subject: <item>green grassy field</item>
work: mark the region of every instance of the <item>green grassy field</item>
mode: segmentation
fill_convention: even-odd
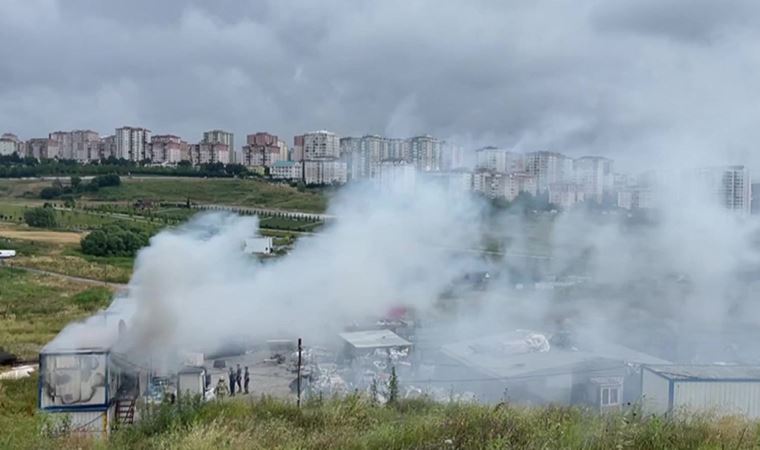
[[[111,292],[109,288],[87,285],[69,281],[57,277],[33,274],[15,268],[1,267],[0,273],[0,346],[24,359],[34,358],[42,346],[53,338],[68,322],[80,319],[107,305],[110,299]]]
[[[200,203],[225,204],[313,212],[322,212],[326,209],[327,199],[323,194],[312,192],[300,192],[296,189],[286,185],[268,183],[260,180],[181,178],[132,179],[123,178],[121,186],[104,188],[93,194],[87,194],[86,199],[101,201],[133,201],[144,199],[171,202],[185,202],[189,196],[191,202]]]

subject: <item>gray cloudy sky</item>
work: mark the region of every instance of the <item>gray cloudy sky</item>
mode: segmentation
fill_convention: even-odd
[[[723,156],[726,162],[749,162],[760,139],[760,1],[666,0],[609,1],[605,0],[477,0],[466,2],[431,0],[208,1],[194,0],[0,0],[0,128],[25,138],[41,136],[54,129],[92,128],[104,134],[123,124],[143,125],[158,133],[174,133],[196,142],[205,128],[227,128],[239,135],[267,129],[291,142],[293,133],[314,129],[330,129],[342,135],[377,133],[398,136],[429,133],[472,147],[487,144],[562,151],[572,154],[598,153],[633,161],[639,155],[661,158],[687,154],[696,158]]]

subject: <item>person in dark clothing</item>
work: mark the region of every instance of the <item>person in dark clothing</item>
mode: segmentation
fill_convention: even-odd
[[[245,367],[244,376],[244,391],[247,395],[249,392],[250,375],[249,371],[248,366]]]
[[[230,391],[230,395],[233,396],[235,395],[236,376],[232,367],[230,367],[228,377],[229,377]]]
[[[236,380],[238,388],[237,390],[242,393],[242,371],[240,365],[241,364],[237,364],[236,375]]]

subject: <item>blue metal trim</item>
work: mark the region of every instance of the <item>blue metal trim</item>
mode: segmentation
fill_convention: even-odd
[[[107,411],[110,407],[110,405],[105,405],[100,404],[96,405],[90,405],[74,406],[70,405],[58,406],[52,406],[39,409],[44,412],[98,412]]]
[[[42,358],[41,353],[38,357],[39,361],[38,384],[38,396],[37,403],[38,409],[42,408],[41,401],[42,403],[43,385],[43,378],[45,371],[45,358]]]
[[[674,404],[675,384],[672,379],[667,381],[669,381],[668,404],[668,412],[672,412]]]

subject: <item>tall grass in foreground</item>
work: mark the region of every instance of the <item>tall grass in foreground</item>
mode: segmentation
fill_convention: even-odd
[[[620,414],[601,416],[574,407],[545,407],[527,408],[508,405],[493,406],[466,404],[442,404],[423,399],[399,401],[391,406],[374,405],[360,395],[339,399],[307,401],[300,410],[292,403],[266,398],[162,406],[139,424],[113,432],[109,440],[101,441],[78,437],[49,438],[37,433],[28,436],[28,448],[199,449],[268,449],[289,448],[346,449],[421,449],[504,448],[537,449],[572,448],[597,449],[715,449],[755,448],[760,445],[758,423],[736,418],[717,419],[713,417],[693,415],[676,418],[645,417],[635,410]],[[9,432],[28,433],[33,423],[27,420],[21,428]],[[14,425],[6,420],[3,425]]]

